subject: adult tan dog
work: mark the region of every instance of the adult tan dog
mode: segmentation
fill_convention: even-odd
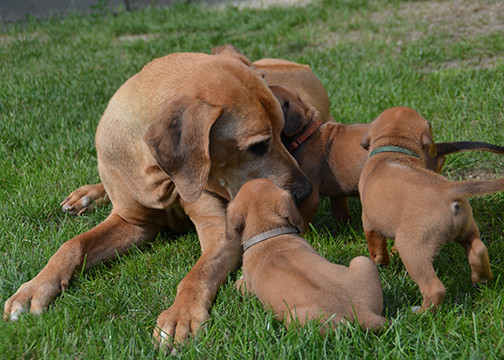
[[[376,263],[387,264],[389,259],[385,238],[395,239],[395,246],[409,275],[419,286],[423,299],[421,310],[434,309],[442,303],[445,293],[445,288],[435,273],[432,262],[440,247],[450,241],[455,241],[465,249],[471,269],[471,279],[473,283],[484,283],[492,278],[487,248],[480,239],[479,230],[472,216],[472,211],[466,197],[492,193],[504,190],[504,178],[490,181],[471,181],[453,182],[425,168],[425,153],[430,152],[432,156],[435,148],[431,133],[430,124],[414,110],[403,107],[396,107],[384,111],[370,125],[362,139],[362,145],[370,154],[360,177],[359,188],[362,205],[362,221],[371,259]]]
[[[202,256],[180,284],[173,305],[159,316],[154,334],[161,343],[166,339],[181,342],[209,319],[209,310],[218,288],[226,279],[226,274],[237,265],[241,256],[240,244],[227,241],[225,235],[225,206],[247,180],[258,177],[268,177],[279,186],[290,190],[300,201],[311,193],[311,184],[282,144],[280,136],[283,126],[283,118],[280,106],[261,75],[241,53],[228,46],[218,54],[176,53],[153,61],[124,83],[111,99],[98,126],[96,137],[99,173],[104,187],[113,205],[112,213],[103,223],[63,244],[37,276],[25,284],[5,303],[4,318],[14,320],[25,310],[38,314],[68,285],[74,272],[123,253],[132,246],[154,238],[162,228],[183,232],[193,222],[197,231],[202,250]]]
[[[291,150],[300,167],[309,178],[313,186],[313,192],[309,198],[300,203],[300,210],[306,222],[310,222],[317,208],[320,196],[330,197],[333,216],[340,222],[344,222],[350,219],[347,197],[359,195],[358,184],[362,169],[368,157],[368,152],[360,145],[362,137],[368,128],[370,124],[342,124],[334,122],[321,122],[321,115],[316,107],[306,102],[296,89],[291,87],[270,85],[271,89],[281,104],[284,114],[285,125],[282,134],[282,140],[287,148]],[[446,155],[457,152],[472,150],[483,150],[498,153],[504,153],[504,147],[497,146],[489,143],[468,141],[460,142],[436,143],[437,153],[424,152],[424,158],[428,169],[433,171],[440,172],[443,166]],[[304,138],[300,146],[299,138]]]
[[[256,295],[266,307],[272,307],[277,319],[284,320],[287,327],[298,324],[303,327],[308,320],[319,320],[323,323],[322,332],[329,327],[343,321],[356,321],[365,328],[378,329],[387,321],[382,315],[383,305],[383,294],[379,277],[375,266],[369,258],[360,256],[352,260],[348,267],[331,263],[322,257],[302,238],[295,234],[304,222],[289,192],[280,189],[268,179],[256,179],[245,183],[228,206],[226,237],[231,242],[242,241],[244,247],[243,262],[243,277],[238,283],[239,288],[244,285],[247,291]]]
[[[319,113],[320,120],[324,122],[334,120],[330,113],[330,106],[329,97],[325,88],[321,81],[318,79],[309,66],[281,59],[276,59],[266,58],[254,62],[253,65],[261,73],[268,85],[278,85],[292,87],[296,92],[302,96],[304,103],[317,109]],[[95,206],[108,203],[110,201],[103,184],[99,184],[85,185],[72,192],[61,204],[64,210],[79,215],[91,209]],[[224,51],[231,52],[238,52],[230,44],[216,47],[212,50],[212,54],[217,54]],[[295,127],[294,121],[288,121],[287,124],[292,123]],[[292,131],[289,129],[284,129],[288,132]],[[359,145],[357,148],[362,151]]]

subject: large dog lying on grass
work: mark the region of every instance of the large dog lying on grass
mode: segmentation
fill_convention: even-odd
[[[162,343],[181,342],[209,319],[209,311],[218,288],[241,258],[241,245],[225,239],[225,210],[227,202],[235,196],[242,184],[253,178],[265,177],[293,193],[300,202],[311,193],[311,184],[281,142],[280,136],[283,126],[282,110],[260,73],[251,64],[249,60],[232,47],[225,47],[218,54],[178,53],[154,60],[120,87],[110,101],[99,123],[96,135],[98,166],[103,188],[113,205],[112,213],[106,220],[89,231],[77,236],[63,244],[36,277],[24,284],[4,305],[4,319],[16,320],[23,310],[38,314],[69,284],[74,273],[125,252],[132,246],[153,239],[163,227],[175,231],[183,231],[193,222],[197,231],[202,250],[202,256],[180,284],[173,305],[159,316],[154,336]]]

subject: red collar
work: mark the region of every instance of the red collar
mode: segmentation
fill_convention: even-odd
[[[314,122],[310,125],[310,126],[305,129],[303,133],[302,133],[289,144],[288,150],[291,154],[310,137],[322,124],[322,121],[318,120]]]

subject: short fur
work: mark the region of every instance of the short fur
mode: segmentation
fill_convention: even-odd
[[[284,319],[287,327],[293,324],[305,325],[306,321],[317,319],[327,323],[322,327],[322,331],[342,321],[353,321],[357,318],[358,323],[366,328],[379,329],[387,320],[382,316],[383,304],[383,294],[376,267],[369,259],[361,256],[352,260],[348,267],[331,263],[322,257],[300,236],[292,234],[286,234],[267,239],[248,248],[243,254],[243,279],[239,282],[239,286],[244,284],[247,291],[256,295],[265,306],[270,306],[279,320]],[[227,237],[229,241],[245,241],[259,234],[272,229],[288,226],[300,226],[303,220],[290,194],[278,188],[269,179],[255,179],[244,184],[235,199],[229,204],[227,214]]]
[[[385,146],[399,146],[415,153],[417,157],[398,152],[381,152],[369,157],[363,169],[359,183],[359,189],[362,205],[362,221],[371,259],[377,264],[389,264],[389,256],[386,244],[386,238],[395,239],[395,247],[401,258],[408,273],[419,286],[423,299],[421,310],[434,309],[442,303],[445,293],[445,288],[435,273],[432,262],[440,247],[450,241],[455,241],[465,249],[471,269],[471,278],[473,283],[484,283],[492,278],[487,248],[480,239],[479,230],[473,218],[471,208],[466,197],[487,194],[504,190],[504,178],[488,181],[473,181],[451,182],[444,177],[426,169],[425,153],[434,154],[435,148],[429,123],[414,110],[403,107],[396,107],[384,111],[371,124],[362,138],[362,146],[371,153],[378,148]]]
[[[330,197],[333,216],[340,222],[344,222],[350,219],[347,197],[352,196],[358,196],[358,184],[361,172],[369,153],[359,145],[361,140],[370,124],[342,124],[334,122],[322,123],[320,128],[309,137],[293,154],[301,168],[308,176],[313,186],[313,191],[310,197],[303,201],[299,206],[306,223],[310,222],[317,208],[320,196]],[[271,89],[281,104],[284,114],[285,125],[282,134],[282,140],[287,147],[302,131],[316,121],[322,119],[316,107],[305,101],[294,88],[283,86],[270,85]],[[468,142],[459,142],[436,143],[436,152],[424,154],[426,166],[429,170],[440,172],[444,163],[446,155],[457,152],[472,150],[483,150],[498,153],[504,153],[504,147],[482,142]]]
[[[173,305],[159,316],[154,334],[158,342],[183,342],[190,333],[196,332],[209,317],[209,311],[218,288],[226,279],[227,273],[237,265],[241,256],[240,244],[225,240],[225,208],[228,200],[234,197],[243,183],[257,177],[268,177],[278,185],[291,190],[300,201],[311,193],[311,184],[282,144],[280,136],[283,126],[282,110],[259,72],[248,59],[231,46],[225,46],[213,55],[194,53],[176,53],[154,60],[123,84],[112,97],[99,123],[96,135],[99,174],[103,184],[80,193],[86,197],[86,191],[95,191],[103,198],[106,193],[114,206],[111,215],[96,227],[64,243],[38,275],[24,285],[4,304],[4,319],[16,320],[20,312],[29,310],[37,315],[67,286],[76,270],[89,267],[127,251],[132,246],[155,238],[160,230],[185,231],[194,222],[202,250],[202,256],[179,285]]]

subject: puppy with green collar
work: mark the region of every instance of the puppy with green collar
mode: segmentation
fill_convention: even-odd
[[[504,179],[485,181],[470,181],[452,182],[440,175],[426,168],[426,153],[434,158],[436,149],[432,136],[429,122],[414,110],[404,107],[394,107],[383,112],[374,120],[364,134],[361,144],[364,149],[369,151],[369,156],[360,176],[359,189],[362,206],[362,221],[371,259],[377,264],[389,264],[389,259],[386,238],[395,239],[395,247],[410,276],[419,286],[423,299],[421,310],[434,309],[442,303],[445,293],[445,288],[435,273],[432,262],[440,247],[450,241],[455,241],[464,247],[471,267],[471,278],[473,283],[484,283],[492,278],[487,248],[480,239],[479,230],[473,218],[471,208],[466,198],[470,196],[488,194],[504,190]]]

